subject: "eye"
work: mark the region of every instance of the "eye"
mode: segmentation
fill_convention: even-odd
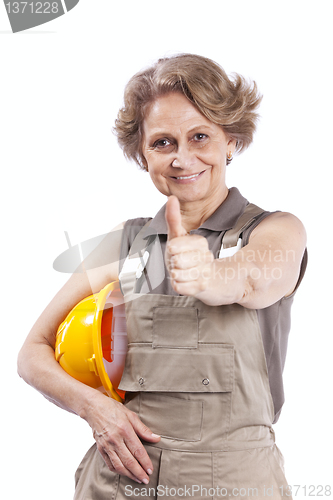
[[[156,149],[161,149],[166,148],[171,145],[171,142],[167,139],[165,137],[154,142],[153,147]]]
[[[202,142],[203,141],[207,138],[209,137],[206,134],[202,133],[198,133],[194,135],[193,139],[198,142]]]

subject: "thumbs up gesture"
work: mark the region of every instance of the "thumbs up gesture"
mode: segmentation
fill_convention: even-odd
[[[168,198],[165,215],[168,228],[168,239],[165,258],[167,268],[169,272],[173,289],[178,293],[182,295],[194,296],[200,298],[202,294],[208,287],[212,271],[212,264],[214,258],[208,247],[208,242],[203,236],[195,235],[188,235],[182,224],[182,220],[178,198],[172,195]]]

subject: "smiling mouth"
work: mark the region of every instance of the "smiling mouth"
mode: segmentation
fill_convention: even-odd
[[[197,177],[205,171],[201,171],[203,172],[199,172],[199,173],[188,176],[182,176],[176,177],[174,176],[172,177],[178,180],[182,180],[189,179]]]

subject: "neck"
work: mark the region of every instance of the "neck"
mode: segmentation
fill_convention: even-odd
[[[192,202],[180,201],[180,208],[182,219],[182,224],[185,230],[189,232],[200,227],[216,210],[225,200],[227,198],[229,191],[225,185],[225,189],[219,194],[221,195],[217,198],[210,197],[206,203],[200,201]]]

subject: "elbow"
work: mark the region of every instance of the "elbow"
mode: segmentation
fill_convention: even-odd
[[[36,369],[36,360],[30,346],[25,343],[20,350],[17,357],[17,370],[18,376],[24,380],[24,381],[30,385],[35,373]]]
[[[250,309],[260,309],[269,305],[270,295],[270,290],[272,282],[271,278],[268,274],[266,268],[260,266],[253,262],[252,262],[250,267],[246,267],[246,271],[242,277],[242,285],[240,288],[242,293],[241,298],[236,302],[244,307]]]
[[[26,358],[27,358],[24,353],[24,345],[19,352],[18,354],[17,361],[17,372],[19,377],[26,381],[27,381],[26,370],[27,372],[26,363]]]
[[[256,285],[255,280],[250,277],[252,276],[247,276],[243,283],[242,290],[242,295],[239,301],[237,301],[239,304],[247,308],[255,308],[255,300],[257,293]]]

